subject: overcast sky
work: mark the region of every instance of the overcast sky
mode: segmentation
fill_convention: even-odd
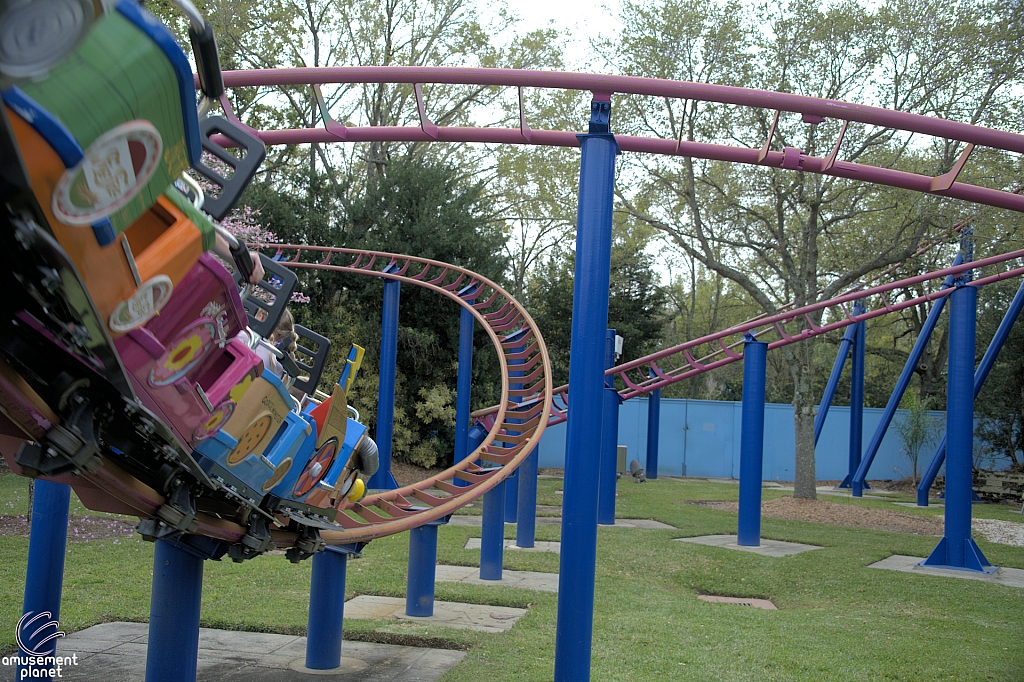
[[[569,30],[573,38],[567,47],[566,60],[568,65],[575,70],[579,70],[587,61],[589,40],[600,35],[613,36],[619,32],[618,12],[619,0],[509,0],[509,7],[515,10],[522,18],[519,31],[526,32],[551,26],[560,31]],[[486,5],[486,0],[481,0],[481,5]]]

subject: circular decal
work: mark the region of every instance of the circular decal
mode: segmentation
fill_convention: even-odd
[[[215,408],[206,421],[201,424],[195,431],[193,435],[193,442],[197,443],[207,439],[221,429],[222,426],[227,423],[234,411],[235,403],[231,401],[225,401]]]
[[[285,476],[290,469],[293,461],[292,458],[286,458],[276,468],[274,472],[268,480],[262,485],[262,492],[268,492],[279,483],[281,479]]]
[[[239,464],[255,450],[269,431],[272,423],[272,419],[270,413],[264,413],[252,422],[238,440],[237,447],[227,456],[227,464],[233,466]]]
[[[178,380],[199,363],[213,345],[216,332],[214,325],[208,322],[200,322],[187,330],[170,343],[167,351],[151,370],[149,381],[155,386],[162,386],[170,384]]]
[[[114,333],[126,333],[146,323],[159,312],[169,299],[173,290],[171,279],[165,275],[157,275],[145,283],[129,298],[121,302],[115,309],[111,315],[109,326]]]
[[[135,120],[119,125],[100,136],[87,149],[81,162],[73,168],[66,170],[53,191],[52,209],[57,218],[70,225],[86,226],[110,215],[132,200],[145,186],[159,164],[162,151],[162,139],[156,128],[149,121]]]
[[[301,497],[310,492],[313,488],[326,474],[332,465],[338,450],[338,441],[336,437],[330,437],[307,463],[299,477],[293,492],[296,497]]]

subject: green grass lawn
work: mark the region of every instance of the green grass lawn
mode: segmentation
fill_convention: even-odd
[[[986,583],[870,569],[866,566],[893,554],[927,556],[937,538],[766,518],[762,522],[763,537],[819,545],[822,549],[780,559],[673,541],[677,537],[736,532],[736,515],[686,503],[693,500],[736,500],[737,485],[661,479],[640,486],[625,478],[619,485],[618,516],[625,518],[653,518],[674,526],[676,530],[599,529],[598,534],[592,680],[856,681],[867,680],[1024,680],[1024,590]],[[478,633],[403,621],[347,620],[345,638],[466,649],[468,656],[442,679],[449,682],[552,679],[557,607],[557,595],[510,588],[440,583],[435,599],[530,608],[527,615],[505,634]],[[206,562],[201,624],[209,627],[305,634],[311,563],[292,565],[280,554],[243,563]],[[68,631],[108,620],[147,620],[153,545],[134,539],[68,543],[61,624]],[[408,540],[402,535],[371,542],[361,558],[349,562],[347,593],[404,597]],[[20,613],[28,540],[0,536],[0,578],[4,587],[0,610],[0,652],[13,650],[13,626]],[[462,549],[468,537],[479,536],[480,528],[450,526],[439,529],[439,563],[476,565],[480,552]],[[558,572],[557,554],[505,552],[506,569]],[[24,507],[25,480],[0,474],[0,503],[6,515]],[[779,611],[765,611],[698,601],[698,593],[772,599]],[[993,564],[1024,569],[1024,549],[978,541]],[[826,497],[828,501],[926,515],[942,511],[900,508],[883,501]],[[560,505],[562,480],[542,480],[538,504]],[[1022,520],[1007,507],[975,506],[976,516]],[[559,526],[537,526],[537,540],[559,540]],[[765,489],[766,500],[786,493]]]

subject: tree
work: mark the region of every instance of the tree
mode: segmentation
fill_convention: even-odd
[[[730,78],[749,86],[838,100],[870,101],[896,108],[979,121],[1012,105],[1012,90],[1020,71],[1016,64],[1004,74],[993,57],[1008,45],[985,20],[978,3],[962,2],[957,13],[931,0],[914,3],[892,0],[873,12],[849,1],[823,6],[801,0],[753,9],[735,6],[722,18],[702,0],[667,0],[654,6],[628,3],[622,9],[626,27],[618,44],[623,62],[636,75],[696,80]],[[702,162],[684,156],[677,162],[639,159],[648,179],[620,195],[624,209],[666,234],[674,246],[711,271],[738,284],[764,313],[776,313],[785,303],[801,306],[833,297],[876,270],[906,260],[936,225],[949,224],[942,205],[932,199],[815,174]],[[658,102],[649,97],[642,106],[628,100],[623,127],[683,140],[727,140],[757,149],[769,138],[773,112],[745,111],[688,102]],[[909,137],[889,130],[850,127],[843,144],[841,158],[937,175],[951,167],[960,151],[955,144],[912,145]],[[796,440],[796,497],[815,497],[814,443],[813,439],[815,344],[807,341],[780,349],[791,374]],[[781,115],[771,145],[798,148],[809,154],[825,155],[839,133],[836,121],[809,122]],[[969,48],[947,38],[970,35]]]
[[[901,454],[907,459],[911,466],[912,480],[916,487],[918,481],[918,466],[921,450],[935,441],[936,433],[936,427],[935,420],[929,412],[929,403],[927,399],[923,399],[913,390],[905,392],[901,405],[905,412],[896,422],[895,426],[902,442]]]
[[[627,362],[651,352],[662,343],[665,323],[665,293],[657,283],[654,258],[646,251],[653,235],[647,227],[625,219],[620,214],[613,224],[608,326],[625,338],[621,362]],[[571,250],[556,250],[534,274],[527,287],[527,306],[538,325],[547,345],[553,368],[553,379],[557,385],[568,381],[570,339],[572,323],[575,255]]]

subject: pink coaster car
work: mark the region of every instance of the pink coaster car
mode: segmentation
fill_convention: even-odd
[[[161,312],[143,327],[134,330],[114,341],[140,401],[167,424],[185,444],[193,445],[216,433],[229,419],[239,398],[263,369],[261,358],[234,336],[247,327],[247,319],[232,278],[225,268],[210,255],[204,254],[175,288],[170,299]]]

